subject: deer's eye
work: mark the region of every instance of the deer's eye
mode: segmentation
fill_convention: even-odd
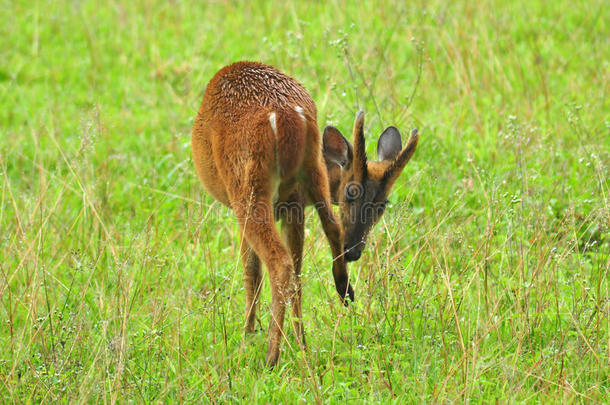
[[[351,203],[352,203],[357,199],[362,196],[363,192],[362,187],[361,185],[354,182],[351,182],[346,186],[345,191],[345,198],[346,202]]]

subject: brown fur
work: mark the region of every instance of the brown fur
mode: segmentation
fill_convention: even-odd
[[[272,67],[254,62],[238,62],[220,70],[209,83],[194,124],[192,136],[193,158],[198,175],[207,191],[220,202],[232,208],[238,219],[243,235],[241,253],[244,266],[244,279],[246,294],[246,331],[253,332],[258,297],[261,286],[261,262],[265,264],[269,274],[272,296],[272,318],[269,328],[269,344],[266,359],[267,365],[274,366],[279,357],[286,302],[292,301],[296,332],[304,343],[302,323],[300,273],[304,235],[303,212],[305,204],[310,203],[315,205],[331,248],[333,260],[333,272],[336,288],[342,299],[348,294],[353,301],[353,291],[350,285],[343,255],[343,231],[331,207],[329,184],[322,153],[322,141],[317,125],[315,104],[305,89],[295,80]],[[288,203],[299,208],[294,216],[277,209],[281,203]],[[274,224],[275,215],[282,221],[283,241]],[[271,118],[275,117],[275,131]]]

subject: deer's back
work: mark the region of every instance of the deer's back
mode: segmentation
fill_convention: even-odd
[[[296,106],[300,106],[309,115],[315,119],[316,115],[315,105],[311,97],[301,84],[291,77],[270,66],[255,62],[237,62],[220,70],[209,83],[204,96],[204,103],[209,111],[216,117],[232,122],[237,122],[245,115],[259,109],[283,111],[288,109],[292,110]]]
[[[254,158],[270,166],[270,175],[278,174],[283,184],[292,182],[293,177],[298,171],[307,153],[306,145],[315,145],[318,149],[320,140],[316,120],[316,107],[310,95],[300,83],[270,66],[255,62],[237,62],[222,69],[211,79],[205,91],[204,98],[193,127],[193,142],[194,160],[199,176],[207,190],[221,202],[228,204],[227,192],[225,185],[229,179],[221,181],[222,173],[218,166],[228,160],[242,166],[249,159]],[[308,136],[313,136],[312,143],[307,142]]]

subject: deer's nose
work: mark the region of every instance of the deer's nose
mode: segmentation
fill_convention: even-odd
[[[345,255],[344,256],[346,261],[349,262],[356,261],[360,258],[361,254],[361,249],[355,246],[350,248],[348,246],[344,246],[344,251]]]

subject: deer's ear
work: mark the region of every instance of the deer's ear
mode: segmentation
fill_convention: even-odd
[[[350,166],[353,156],[352,147],[348,140],[342,135],[338,129],[332,126],[327,126],[324,131],[323,136],[323,154],[326,161],[335,163],[343,168],[346,168]]]
[[[379,138],[377,146],[377,150],[378,158],[381,161],[388,160],[393,161],[402,149],[401,137],[399,131],[395,127],[391,126],[386,128]]]

